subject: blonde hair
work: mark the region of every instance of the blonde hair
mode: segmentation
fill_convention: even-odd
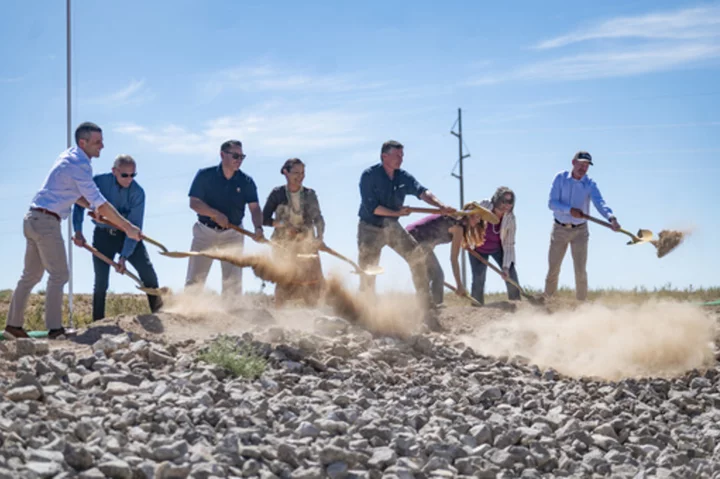
[[[469,248],[473,249],[482,245],[485,241],[485,237],[487,222],[481,219],[475,226],[470,226],[468,216],[464,216],[459,223],[463,229],[463,240],[462,244],[463,248]],[[467,211],[472,210],[475,206],[474,202],[464,204],[463,210]]]

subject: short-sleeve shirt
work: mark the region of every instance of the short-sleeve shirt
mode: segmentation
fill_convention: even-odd
[[[240,227],[244,214],[246,204],[258,202],[257,188],[252,178],[240,170],[236,171],[230,179],[225,178],[221,165],[204,168],[198,171],[194,179],[189,192],[189,196],[198,198],[212,208],[217,210],[226,215],[230,223]],[[210,217],[198,215],[199,220],[212,226],[216,226]]]
[[[411,174],[401,169],[395,170],[392,179],[387,174],[380,163],[366,169],[361,176],[360,185],[361,204],[359,210],[359,216],[361,220],[375,226],[382,227],[386,221],[398,221],[398,217],[388,217],[378,216],[373,213],[377,206],[383,206],[391,210],[398,211],[403,207],[406,195],[413,195],[419,198],[427,189],[420,184]]]

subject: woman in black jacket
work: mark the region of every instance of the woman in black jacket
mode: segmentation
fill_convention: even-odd
[[[319,256],[311,258],[297,258],[295,254],[310,253],[317,253],[318,245],[323,243],[325,223],[321,213],[317,196],[314,190],[303,186],[305,171],[305,164],[299,158],[291,158],[286,161],[280,171],[287,179],[286,185],[274,188],[269,195],[263,209],[263,225],[275,227],[271,238],[288,250],[275,250],[274,255],[282,261],[288,262],[292,261],[299,270],[305,272],[305,280],[297,284],[286,286],[276,285],[275,292],[276,305],[280,307],[285,301],[298,297],[303,298],[308,305],[317,304],[323,285],[323,276]]]

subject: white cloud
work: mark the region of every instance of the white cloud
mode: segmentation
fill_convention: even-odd
[[[511,81],[571,81],[632,76],[697,66],[720,57],[720,6],[708,6],[634,16],[619,17],[578,28],[569,33],[543,41],[533,47],[537,50],[552,50],[594,40],[614,40],[610,42],[594,44],[591,50],[533,62],[503,71],[492,72],[471,78],[465,85],[481,86]]]
[[[696,64],[700,62],[720,57],[720,44],[683,44],[645,47],[575,55],[534,63],[506,72],[482,76],[469,81],[468,85],[479,86],[517,80],[565,81],[629,76],[661,71],[666,71],[674,68]]]
[[[716,6],[703,7],[684,9],[672,12],[656,13],[637,16],[615,18],[600,23],[596,25],[578,29],[568,34],[540,42],[535,47],[539,49],[550,49],[590,40],[628,38],[651,39],[692,40],[716,38],[720,37],[720,7]]]
[[[365,139],[356,133],[363,115],[330,110],[324,110],[306,113],[265,111],[264,110],[231,116],[224,116],[207,121],[200,129],[194,131],[186,127],[174,124],[151,128],[135,124],[123,124],[115,127],[114,132],[132,136],[155,147],[161,152],[177,154],[200,155],[217,153],[221,143],[227,139],[236,138],[242,140],[247,152],[257,152],[263,155],[300,155],[316,151],[333,149],[361,143]]]
[[[103,96],[92,98],[88,100],[89,103],[94,104],[112,106],[118,106],[132,104],[141,104],[151,99],[152,95],[149,90],[145,86],[145,79],[140,80],[132,79],[128,85],[118,90]]]
[[[380,87],[382,83],[375,81],[362,82],[345,75],[313,75],[301,72],[282,71],[270,66],[240,66],[212,73],[209,78],[201,82],[199,89],[202,95],[213,98],[226,91],[232,90],[244,92],[314,92],[318,93],[337,92],[348,92],[373,89]]]

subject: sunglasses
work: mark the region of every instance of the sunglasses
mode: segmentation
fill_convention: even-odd
[[[246,158],[246,155],[237,153],[224,152],[225,154],[230,155],[233,159],[238,160],[238,159],[243,160]]]
[[[514,198],[509,198],[503,197],[501,200],[501,202],[505,204],[510,204],[511,206],[514,202]]]
[[[137,172],[133,172],[135,173],[122,173],[119,175],[123,178],[134,178],[137,176]]]

